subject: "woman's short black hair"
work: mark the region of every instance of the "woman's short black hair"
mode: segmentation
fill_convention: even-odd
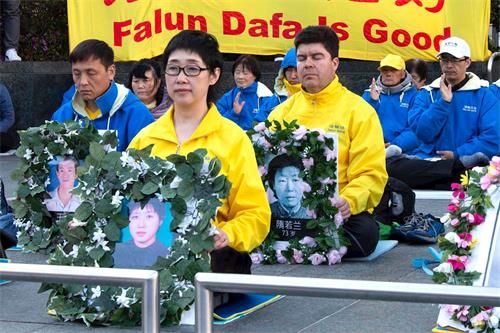
[[[165,216],[165,204],[161,202],[158,198],[151,198],[144,207],[148,205],[151,205],[153,209],[158,215],[160,219],[162,222]],[[129,215],[136,209],[141,208],[141,202],[131,201],[127,204],[128,208]]]
[[[150,59],[142,59],[135,63],[131,70],[129,74],[128,84],[128,88],[133,91],[132,86],[133,77],[137,78],[146,79],[146,72],[150,70],[152,71],[153,77],[155,84],[160,81],[160,84],[156,93],[155,98],[156,104],[158,105],[162,102],[164,93],[164,86],[165,86],[161,72],[161,66],[157,62]]]
[[[411,59],[407,61],[406,62],[406,70],[410,73],[413,71],[418,74],[418,75],[423,81],[427,80],[428,71],[428,67],[426,62],[420,59]]]
[[[105,42],[101,40],[93,39],[89,39],[81,42],[71,51],[69,58],[71,64],[82,61],[86,61],[92,59],[99,59],[106,69],[114,63],[114,53],[112,48]]]
[[[268,166],[268,178],[267,176],[269,187],[274,191],[274,186],[275,176],[278,170],[280,170],[286,167],[295,167],[299,170],[303,172],[304,168],[302,161],[297,157],[286,154],[282,154],[273,158],[270,162]]]
[[[249,70],[255,77],[257,82],[258,81],[259,81],[261,76],[261,72],[260,65],[257,59],[254,57],[250,55],[242,55],[237,58],[232,67],[232,72],[233,76],[236,69],[239,65],[241,65],[243,69]]]
[[[332,59],[338,57],[339,51],[339,39],[337,35],[334,30],[329,27],[325,26],[309,26],[299,32],[295,38],[294,43],[296,50],[302,44],[306,44],[321,43],[324,47],[329,53],[331,55]]]
[[[197,30],[183,30],[172,38],[166,47],[163,54],[163,68],[164,70],[172,53],[177,50],[185,50],[195,53],[200,56],[200,57],[209,69],[211,73],[214,73],[215,69],[219,68],[222,76],[223,61],[223,57],[219,50],[219,45],[215,36],[205,32]],[[216,84],[209,87],[207,97],[207,104],[215,101]]]

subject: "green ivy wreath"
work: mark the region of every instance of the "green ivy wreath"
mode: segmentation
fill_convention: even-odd
[[[89,154],[85,159],[85,165],[78,168],[79,184],[72,192],[81,198],[81,203],[72,216],[60,220],[51,230],[51,240],[57,239],[54,252],[49,257],[49,264],[100,267],[112,267],[115,244],[120,238],[120,229],[128,225],[128,219],[122,215],[123,198],[145,204],[154,197],[171,203],[172,220],[170,229],[180,235],[175,241],[168,256],[159,258],[152,268],[159,272],[161,305],[160,318],[162,324],[175,324],[179,322],[182,312],[189,309],[194,300],[194,277],[197,272],[210,270],[208,251],[213,248],[213,229],[211,221],[215,216],[222,199],[227,197],[231,186],[225,175],[219,175],[221,167],[220,161],[215,158],[207,162],[207,150],[199,149],[185,156],[171,155],[165,160],[150,156],[150,148],[139,151],[116,152],[109,145],[91,141],[88,148]],[[141,317],[141,289],[85,285],[42,284],[40,292],[50,290],[48,310],[62,320],[82,320],[88,325],[116,324],[126,326],[139,325]],[[76,123],[50,123],[43,126],[57,131],[69,126],[75,131],[84,133],[96,131],[89,125],[82,128]],[[24,216],[15,223],[21,228],[29,223]],[[41,174],[36,189],[42,188],[46,178]],[[33,132],[45,134],[45,130],[29,129]],[[25,150],[32,147],[25,143]],[[34,155],[40,159],[47,156]],[[30,197],[30,192],[24,198]]]
[[[346,246],[349,242],[342,232],[343,219],[335,204],[337,197],[336,191],[337,187],[335,137],[319,129],[308,130],[303,126],[299,126],[295,120],[290,123],[284,122],[283,126],[277,121],[272,122],[266,121],[258,124],[248,132],[253,144],[263,183],[267,190],[269,186],[266,162],[273,156],[286,154],[303,162],[304,169],[300,174],[305,187],[302,205],[307,208],[308,213],[311,218],[307,223],[306,228],[317,233],[316,238],[306,236],[302,238],[292,237],[287,248],[283,250],[275,250],[275,243],[278,238],[276,233],[271,232],[261,246],[256,249],[251,255],[253,263],[269,264],[282,263],[309,264],[318,265],[324,263],[331,265],[340,262],[342,257],[346,252]]]
[[[471,285],[480,277],[481,273],[476,271],[469,271],[467,268],[474,248],[480,240],[476,239],[471,233],[479,225],[485,221],[486,209],[493,207],[490,196],[500,188],[500,157],[494,156],[491,161],[489,167],[482,168],[478,167],[463,175],[460,184],[456,183],[452,184],[453,197],[448,207],[448,213],[441,219],[452,230],[438,239],[438,245],[442,252],[441,264],[434,269],[433,280],[437,283],[443,283],[457,285]],[[476,332],[496,333],[500,331],[499,319],[500,315],[500,309],[489,306],[447,305],[441,305],[445,312],[454,320],[460,323],[468,329],[472,329]]]
[[[91,142],[99,142],[110,150],[116,146],[117,140],[115,135],[109,131],[102,137],[93,126],[86,124],[82,127],[82,123],[76,122],[59,123],[47,121],[39,127],[33,127],[19,132],[20,138],[20,146],[15,153],[20,159],[19,167],[12,173],[12,178],[18,182],[16,199],[12,204],[15,214],[15,223],[19,229],[18,238],[18,244],[26,251],[36,251],[43,250],[52,251],[58,243],[62,241],[58,226],[53,220],[51,215],[43,203],[49,196],[46,192],[46,187],[49,182],[49,168],[48,163],[55,156],[71,155],[81,161],[88,155]]]

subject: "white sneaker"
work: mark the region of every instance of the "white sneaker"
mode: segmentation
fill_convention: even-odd
[[[8,49],[5,54],[5,60],[8,61],[20,61],[22,60],[20,56],[17,53],[16,49],[12,48],[10,49]]]

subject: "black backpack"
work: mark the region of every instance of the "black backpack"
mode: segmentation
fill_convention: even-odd
[[[415,192],[405,183],[393,177],[389,177],[379,204],[375,208],[373,213],[375,218],[377,221],[388,225],[392,225],[392,222],[397,222],[400,224],[404,224],[404,218],[411,215],[415,212]]]

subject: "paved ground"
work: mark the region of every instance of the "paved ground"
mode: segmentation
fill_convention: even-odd
[[[216,331],[223,332],[402,332],[430,332],[437,318],[438,308],[437,304],[424,304],[314,298],[302,297],[287,297],[244,318],[223,326],[216,327]],[[259,266],[253,268],[254,273],[265,275],[385,281],[423,283],[432,283],[429,277],[422,272],[411,267],[411,259],[418,257],[430,257],[425,246],[414,246],[401,244],[391,251],[371,262],[365,263],[346,262],[339,265],[318,267],[293,265]],[[37,294],[38,283],[14,282],[0,287],[0,333],[89,332],[85,325],[77,323],[61,323],[48,316],[45,309],[48,294]],[[13,169],[17,158],[1,156],[0,161],[0,175],[6,182],[7,196],[12,196],[16,185],[6,179],[6,175]],[[446,207],[448,201],[430,200],[419,200],[416,211],[441,215]],[[36,263],[43,264],[48,256],[41,254],[24,254],[20,252],[8,251],[9,258],[18,263]],[[91,331],[106,332],[137,332],[140,328],[132,329],[108,328],[92,328]],[[164,329],[165,332],[193,332],[193,327],[173,327]]]

